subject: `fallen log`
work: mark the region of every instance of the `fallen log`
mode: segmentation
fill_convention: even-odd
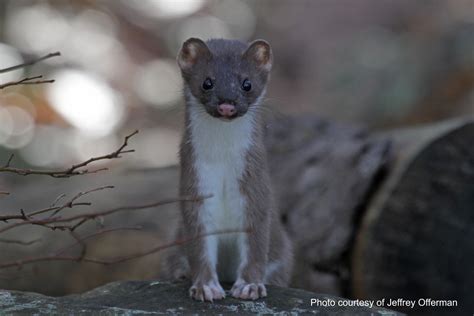
[[[352,292],[356,298],[399,298],[412,299],[429,298],[433,300],[457,300],[459,305],[457,309],[450,309],[415,305],[414,309],[402,307],[398,310],[419,315],[451,314],[455,311],[469,315],[474,309],[472,290],[474,286],[474,153],[474,122],[467,120],[457,120],[427,127],[394,132],[390,136],[394,141],[393,162],[388,178],[378,191],[363,217],[362,224],[358,231],[352,258]]]
[[[269,127],[267,135],[267,144],[270,168],[283,220],[293,241],[295,249],[295,269],[292,285],[314,291],[335,294],[345,294],[349,277],[349,264],[347,257],[355,231],[359,209],[364,206],[375,180],[387,161],[390,145],[388,138],[380,137],[376,139],[362,128],[335,123],[309,116],[280,119]]]

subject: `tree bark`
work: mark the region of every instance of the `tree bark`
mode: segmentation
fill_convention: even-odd
[[[402,298],[411,299],[428,298],[442,300],[457,299],[460,305],[458,311],[470,314],[474,309],[472,290],[474,286],[474,167],[474,122],[462,120],[449,122],[429,127],[404,131],[391,137],[394,141],[394,159],[390,174],[365,213],[362,224],[358,233],[352,259],[352,291],[357,298]],[[415,309],[402,309],[402,311],[422,315],[430,315],[434,313],[453,314],[453,309],[436,307],[428,308],[415,305]]]

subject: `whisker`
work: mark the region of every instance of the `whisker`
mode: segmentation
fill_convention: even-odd
[[[266,119],[274,120],[288,117],[288,115],[268,106],[268,105],[262,103],[262,104],[255,106],[249,107],[249,110],[257,114],[261,115]]]

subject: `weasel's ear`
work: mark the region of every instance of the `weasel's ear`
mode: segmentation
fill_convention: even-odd
[[[196,64],[199,59],[204,58],[210,58],[211,54],[206,44],[201,39],[195,38],[190,38],[184,42],[180,51],[177,57],[177,61],[180,68],[184,71],[188,70]]]
[[[269,43],[264,40],[255,40],[249,44],[249,46],[246,51],[245,50],[243,57],[255,63],[257,67],[267,71],[270,71],[272,67],[273,57],[271,47]]]

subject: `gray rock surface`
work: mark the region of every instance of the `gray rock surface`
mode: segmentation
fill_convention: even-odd
[[[188,298],[187,291],[189,284],[185,282],[173,283],[157,281],[125,281],[111,283],[80,295],[72,295],[61,297],[51,297],[29,292],[11,291],[0,291],[0,315],[88,315],[92,314],[109,315],[157,315],[161,314],[180,315],[188,314],[209,315],[235,314],[242,315],[264,314],[293,315],[315,314],[320,315],[399,315],[401,314],[384,309],[363,307],[342,307],[337,305],[344,300],[333,296],[328,296],[297,289],[280,288],[272,286],[268,287],[269,297],[263,300],[251,301],[237,300],[229,297],[223,300],[212,303],[197,302]],[[323,301],[334,300],[336,307],[311,307],[310,303],[311,299],[319,299]]]

